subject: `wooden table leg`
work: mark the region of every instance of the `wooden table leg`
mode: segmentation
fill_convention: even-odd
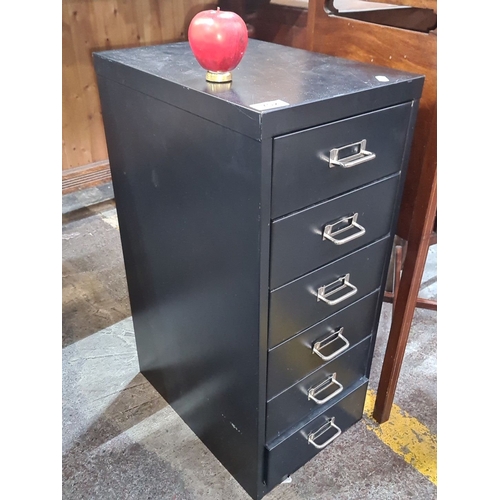
[[[410,227],[407,245],[407,250],[400,283],[397,292],[397,298],[394,308],[394,312],[375,402],[373,417],[378,423],[384,423],[389,418],[412,321],[426,261],[437,208],[437,181],[436,160],[435,156],[427,161],[423,168],[416,196],[414,213]],[[434,141],[436,132],[434,127]]]
[[[391,327],[374,408],[374,417],[377,422],[382,423],[388,420],[390,413],[412,321],[428,252],[430,236],[436,204],[436,182],[435,178],[432,187],[433,194],[428,207],[429,217],[423,221],[422,236],[416,241],[409,240],[407,254],[403,269],[401,280],[398,288],[397,295]]]

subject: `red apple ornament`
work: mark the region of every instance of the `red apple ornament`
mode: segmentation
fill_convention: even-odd
[[[218,7],[217,10],[206,10],[199,13],[192,19],[188,31],[188,38],[191,49],[199,64],[207,70],[206,81],[218,83],[227,82],[232,80],[231,72],[240,62],[246,50],[248,42],[248,31],[245,23],[241,17],[234,12],[222,11]]]

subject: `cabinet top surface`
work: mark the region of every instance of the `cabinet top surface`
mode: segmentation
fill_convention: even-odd
[[[376,98],[377,91],[386,93],[396,85],[406,87],[404,94],[406,100],[419,99],[423,80],[423,76],[395,70],[391,68],[372,65],[251,39],[246,52],[237,68],[232,71],[233,79],[229,89],[223,84],[210,84],[204,80],[206,72],[196,60],[187,42],[105,51],[94,54],[95,69],[98,74],[190,111],[185,103],[194,97],[197,107],[206,103],[213,108],[226,106],[236,107],[261,124],[260,115],[268,115],[298,106],[333,100],[346,96],[368,91]],[[253,106],[280,100],[279,107]]]

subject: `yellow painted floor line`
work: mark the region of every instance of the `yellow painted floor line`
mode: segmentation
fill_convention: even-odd
[[[369,430],[373,431],[382,442],[431,481],[433,484],[437,485],[437,438],[426,426],[393,403],[389,420],[383,424],[379,424],[372,418],[376,394],[374,390],[368,390],[365,404],[363,421]]]

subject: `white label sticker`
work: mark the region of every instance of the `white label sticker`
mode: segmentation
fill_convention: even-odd
[[[377,76],[375,77],[378,81],[383,82],[387,82],[390,80],[385,76]]]
[[[287,106],[290,104],[286,102],[281,100],[275,100],[273,101],[269,101],[250,105],[251,108],[262,111],[275,108]]]

